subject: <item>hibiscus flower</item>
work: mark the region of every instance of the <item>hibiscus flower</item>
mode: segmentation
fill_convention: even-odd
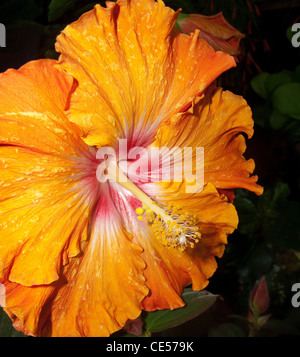
[[[57,39],[56,48],[61,54],[59,60],[40,60],[27,63],[17,71],[11,69],[0,75],[0,141],[1,145],[0,258],[0,283],[5,286],[6,298],[5,310],[12,320],[16,329],[35,336],[107,336],[122,328],[128,320],[137,318],[142,310],[175,309],[184,306],[181,294],[184,287],[191,284],[195,291],[206,287],[217,266],[215,257],[221,257],[229,234],[237,227],[238,217],[232,201],[234,189],[240,187],[261,194],[262,188],[256,184],[257,176],[251,176],[255,163],[242,157],[246,148],[244,134],[251,138],[253,131],[251,111],[244,99],[211,84],[221,73],[235,65],[234,58],[222,52],[215,52],[196,32],[190,36],[180,33],[174,26],[178,15],[161,1],[145,0],[107,2],[107,9],[98,5],[64,30]],[[121,140],[126,140],[126,153],[135,148],[148,151],[154,147],[180,148],[192,147],[189,164],[195,159],[195,148],[204,147],[204,177],[201,189],[190,192],[191,181],[186,177],[180,182],[174,178],[167,183],[156,174],[154,180],[146,180],[152,168],[137,172],[142,179],[129,178],[122,168],[119,149]],[[109,148],[116,152],[116,160],[98,155],[100,148]],[[99,166],[106,162],[107,180],[100,181],[97,174]],[[118,173],[115,181],[109,176],[114,170]],[[129,168],[137,161],[128,159]]]

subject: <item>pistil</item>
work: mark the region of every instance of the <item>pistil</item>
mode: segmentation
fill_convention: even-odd
[[[144,205],[136,209],[137,219],[142,220],[145,218],[152,226],[152,230],[157,238],[166,246],[176,248],[182,251],[188,247],[193,248],[201,237],[200,230],[197,217],[189,212],[183,212],[180,207],[170,204],[166,207],[156,202],[131,181],[128,178],[118,166],[115,162],[110,162],[107,168],[108,170],[108,177],[115,180],[134,195]]]

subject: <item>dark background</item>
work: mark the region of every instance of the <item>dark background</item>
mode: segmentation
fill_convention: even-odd
[[[270,304],[266,314],[271,314],[270,320],[257,332],[257,336],[271,336],[300,335],[300,308],[294,308],[291,304],[291,286],[300,281],[300,181],[299,177],[300,155],[300,120],[275,111],[271,92],[264,99],[259,95],[252,81],[261,72],[272,74],[284,73],[291,77],[293,82],[300,82],[300,47],[294,48],[291,43],[291,33],[289,29],[293,23],[300,22],[300,1],[279,0],[275,1],[263,0],[197,0],[166,1],[167,5],[175,9],[182,8],[183,13],[198,13],[206,15],[212,15],[222,11],[226,20],[247,36],[241,42],[242,50],[237,68],[233,69],[222,75],[219,84],[237,94],[243,95],[253,110],[253,116],[255,123],[255,135],[248,143],[246,156],[254,158],[256,163],[255,173],[259,176],[259,183],[266,189],[261,197],[242,190],[237,190],[235,203],[240,217],[239,229],[229,237],[229,244],[216,272],[206,290],[222,296],[217,303],[204,313],[186,324],[155,334],[159,336],[247,336],[249,332],[249,323],[247,319],[250,292],[262,276],[266,277],[270,300]],[[0,0],[0,22],[6,26],[7,36],[7,47],[0,49],[0,71],[19,67],[28,61],[41,58],[57,58],[54,48],[55,38],[66,25],[75,20],[84,12],[91,9],[96,3],[82,0],[6,0]],[[0,336],[22,336],[11,329],[9,320],[4,316],[0,317]]]

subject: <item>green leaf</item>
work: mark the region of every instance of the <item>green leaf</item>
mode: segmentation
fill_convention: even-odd
[[[267,189],[259,199],[260,212],[263,212],[262,220],[263,230],[264,234],[268,241],[282,248],[300,250],[300,227],[298,222],[300,215],[300,203],[295,201],[289,200],[288,198],[291,192],[288,184],[280,182],[276,184],[274,187]]]
[[[279,130],[283,128],[286,123],[289,119],[287,116],[279,113],[275,110],[274,109],[269,119],[270,125],[274,130]]]
[[[257,206],[252,194],[245,191],[237,191],[236,197],[234,202],[238,212],[239,218],[239,222],[238,229],[240,233],[247,235],[256,231],[260,224],[261,219],[258,209],[257,211]]]
[[[190,16],[189,14],[179,13],[178,18],[177,16],[177,21],[184,20],[182,19],[186,18]]]
[[[280,218],[280,224],[278,221],[270,223],[266,228],[266,237],[268,238],[282,248],[287,249],[291,249],[300,250],[300,228],[299,224],[300,210],[300,203],[295,201],[286,201],[282,202],[278,210],[278,215]]]
[[[270,320],[266,322],[267,323],[263,325],[261,329],[263,330],[265,329],[270,330],[277,333],[278,334],[288,335],[293,336],[293,335],[298,336],[300,335],[300,331],[299,329],[295,327],[287,321],[283,321],[275,319],[270,319]]]
[[[298,66],[294,69],[293,75],[295,83],[296,82],[300,82],[300,65]]]
[[[75,4],[78,0],[51,0],[50,5],[49,3],[48,21],[51,22],[55,21],[58,19]]]
[[[257,105],[252,108],[254,123],[262,127],[264,127],[267,125],[272,112],[272,110],[266,101],[265,103],[261,105]]]
[[[280,113],[291,117],[295,119],[300,119],[300,83],[293,82],[287,83],[280,86],[273,92],[272,99],[272,103],[275,109]]]
[[[299,142],[300,140],[300,122],[299,120],[295,120],[291,118],[290,119],[285,125],[284,129],[287,133],[288,135],[288,139],[291,144],[295,144]]]
[[[177,20],[175,24],[175,27],[181,31],[181,27],[180,26],[179,21],[184,19],[185,18],[191,16],[183,13],[179,13]]]
[[[266,79],[265,82],[264,82],[267,93],[271,93],[272,92],[281,85],[283,84],[292,82],[292,72],[286,71],[288,70],[284,70],[282,71],[274,74],[270,74]]]
[[[261,73],[254,77],[250,82],[250,84],[252,88],[259,96],[263,98],[267,98],[268,93],[265,84],[267,79],[270,75],[270,74],[265,72],[261,72]]]
[[[147,314],[144,321],[146,330],[152,333],[162,331],[182,324],[198,316],[211,307],[215,303],[218,298],[218,295],[214,295],[206,291],[202,291],[198,292],[188,288],[183,291],[182,298],[186,304],[183,308],[179,308],[174,310],[163,310],[151,312]]]
[[[286,201],[291,192],[289,187],[288,184],[282,182],[278,182],[274,187],[268,188],[260,198],[259,200],[263,210],[265,217],[274,218],[278,219],[278,208],[281,206],[282,202]]]
[[[10,319],[3,310],[1,306],[0,308],[0,337],[25,337],[25,335],[23,333],[16,330],[14,328],[12,325],[12,321]]]
[[[265,274],[270,268],[273,262],[273,251],[272,247],[264,242],[257,242],[254,246],[249,252],[247,257],[244,262],[239,268],[238,272],[239,278],[242,283],[246,283],[257,279],[261,276]]]
[[[299,65],[294,69],[293,73],[294,79],[296,82],[300,82],[300,65]]]
[[[246,337],[244,331],[238,326],[231,323],[223,323],[212,329],[209,333],[209,337]]]

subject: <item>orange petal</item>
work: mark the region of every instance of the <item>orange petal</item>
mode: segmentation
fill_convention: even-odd
[[[162,121],[166,121],[176,113],[184,109],[221,73],[235,65],[233,58],[222,52],[216,52],[204,41],[198,38],[197,33],[192,38],[172,30],[178,14],[164,5],[162,1],[119,0],[116,4],[109,3],[108,9],[98,5],[91,11],[85,14],[77,21],[67,27],[57,39],[56,49],[61,53],[60,66],[76,78],[78,85],[71,98],[69,112],[69,118],[83,129],[84,140],[90,145],[103,146],[113,146],[116,139],[127,137],[130,146],[145,146],[153,141],[157,127]]]
[[[0,133],[0,143],[4,145],[17,145],[34,149],[36,151],[55,152],[61,147],[62,151],[67,150],[67,153],[73,151],[72,145],[66,145],[62,146],[62,140],[58,135],[63,133],[63,128],[59,128],[67,121],[64,112],[67,103],[68,97],[73,85],[73,80],[71,76],[64,74],[55,68],[57,61],[47,60],[31,61],[18,70],[9,69],[5,72],[0,74],[0,116],[1,120]],[[79,130],[73,124],[72,129],[77,135],[81,134]],[[45,135],[49,135],[49,139],[45,140]],[[72,141],[72,135],[68,136]]]
[[[207,287],[209,280],[215,272],[217,268],[217,263],[215,257],[221,258],[224,252],[227,241],[227,234],[222,230],[213,225],[202,225],[201,229],[202,237],[197,245],[192,249],[186,249],[183,253],[176,249],[162,246],[150,232],[148,239],[141,239],[140,244],[145,246],[143,257],[148,266],[145,272],[145,276],[150,293],[143,301],[143,308],[147,311],[153,311],[157,309],[173,309],[185,306],[180,297],[184,287],[192,284],[192,289],[198,291]]]
[[[224,252],[228,234],[232,233],[237,226],[238,221],[236,211],[233,205],[229,203],[225,196],[220,196],[212,184],[207,184],[201,193],[195,194],[185,194],[182,190],[171,187],[165,190],[163,194],[156,193],[156,200],[165,205],[172,204],[181,206],[184,211],[188,211],[198,216],[200,221],[199,224],[201,236],[199,241],[193,249],[189,248],[182,252],[174,248],[163,247],[154,236],[150,236],[150,240],[145,240],[139,244],[142,246],[146,245],[144,252],[144,258],[147,265],[145,272],[145,276],[147,280],[147,285],[152,293],[147,296],[143,302],[144,309],[151,311],[155,309],[176,308],[184,305],[178,303],[175,305],[169,297],[169,293],[172,289],[167,290],[165,282],[171,283],[177,289],[177,300],[181,294],[184,287],[192,283],[193,290],[200,290],[205,288],[209,283],[209,279],[217,269],[216,256],[221,258]],[[161,290],[156,288],[162,284]]]
[[[114,207],[107,186],[101,193],[97,208],[94,217],[89,241],[84,244],[81,255],[70,259],[68,264],[64,268],[59,280],[49,285],[26,287],[16,283],[4,282],[6,289],[6,311],[14,321],[14,325],[25,333],[40,336],[71,336],[75,337],[84,336],[90,337],[101,336],[107,336],[123,327],[128,319],[136,319],[141,312],[141,302],[148,293],[143,272],[145,264],[141,256],[142,249],[132,241],[132,237],[124,228],[119,214]]]
[[[89,205],[93,200],[89,190],[93,190],[89,176],[89,167],[87,163],[95,153],[81,140],[78,128],[67,120],[63,113],[69,91],[73,81],[55,68],[56,61],[44,60],[29,63],[17,71],[10,70],[0,76],[0,144],[0,175],[1,179],[0,220],[0,277],[26,285],[49,284],[59,278],[61,264],[66,264],[68,257],[77,255],[80,251],[80,241],[87,239],[87,226],[90,213]]]
[[[0,282],[5,286],[6,298],[6,306],[4,310],[12,320],[15,329],[22,332],[27,335],[35,336],[38,335],[38,330],[42,327],[45,320],[49,313],[49,311],[46,307],[47,301],[51,301],[51,298],[57,287],[56,283],[48,285],[29,287],[23,286],[19,284],[7,281],[0,280]]]
[[[23,112],[31,113],[36,112],[42,113],[46,112],[59,117],[67,103],[67,99],[73,83],[72,77],[66,74],[63,74],[55,68],[56,61],[50,60],[38,60],[29,62],[18,70],[10,69],[5,72],[0,74],[0,114],[6,113]]]
[[[182,18],[178,21],[180,28],[183,33],[189,34],[199,29],[199,37],[203,38],[216,50],[220,50],[231,55],[237,56],[240,52],[239,44],[241,39],[245,37],[245,36],[227,22],[222,13],[217,14],[212,16],[206,16],[198,14],[192,14]]]
[[[217,189],[224,190],[229,190],[237,188],[245,188],[258,194],[262,194],[262,187],[256,184],[257,176],[251,176],[254,169],[254,161],[251,159],[247,160],[242,156],[246,148],[245,139],[242,133],[244,133],[250,138],[253,134],[253,122],[250,108],[242,97],[235,95],[228,91],[224,91],[220,88],[210,88],[204,97],[197,103],[193,109],[193,114],[189,113],[173,120],[171,124],[161,126],[154,145],[161,147],[165,146],[169,148],[176,146],[193,148],[193,160],[195,160],[195,148],[200,147],[204,148],[204,183],[212,182]]]
[[[138,317],[141,311],[141,302],[148,292],[146,287],[143,272],[145,264],[141,256],[142,249],[137,245],[133,243],[131,235],[127,233],[121,222],[121,218],[111,202],[109,191],[104,188],[101,193],[91,232],[90,240],[83,249],[83,256],[79,258],[74,258],[64,270],[64,275],[68,282],[66,285],[62,286],[52,303],[50,322],[43,333],[49,333],[53,336],[107,336],[123,327],[128,319],[134,319]],[[51,331],[47,330],[51,326]]]
[[[198,215],[201,221],[200,226],[202,237],[193,249],[187,249],[183,252],[173,248],[163,246],[159,240],[155,237],[149,224],[143,221],[137,221],[135,209],[141,205],[140,201],[126,191],[116,189],[111,193],[115,203],[122,216],[126,217],[126,229],[132,233],[137,244],[143,248],[142,256],[146,264],[144,274],[146,278],[146,284],[150,291],[148,296],[143,301],[143,308],[148,311],[159,309],[174,309],[185,305],[180,296],[184,287],[192,283],[194,290],[200,290],[206,287],[217,266],[215,256],[221,257],[224,251],[224,246],[227,242],[227,234],[231,233],[237,227],[237,216],[234,206],[228,202],[227,198],[219,194],[212,184],[208,184],[202,192],[194,195],[181,193],[180,186],[161,187],[162,183],[152,183],[140,186],[144,191],[155,196],[155,200],[166,206],[171,202],[182,206],[184,211],[188,210]]]

